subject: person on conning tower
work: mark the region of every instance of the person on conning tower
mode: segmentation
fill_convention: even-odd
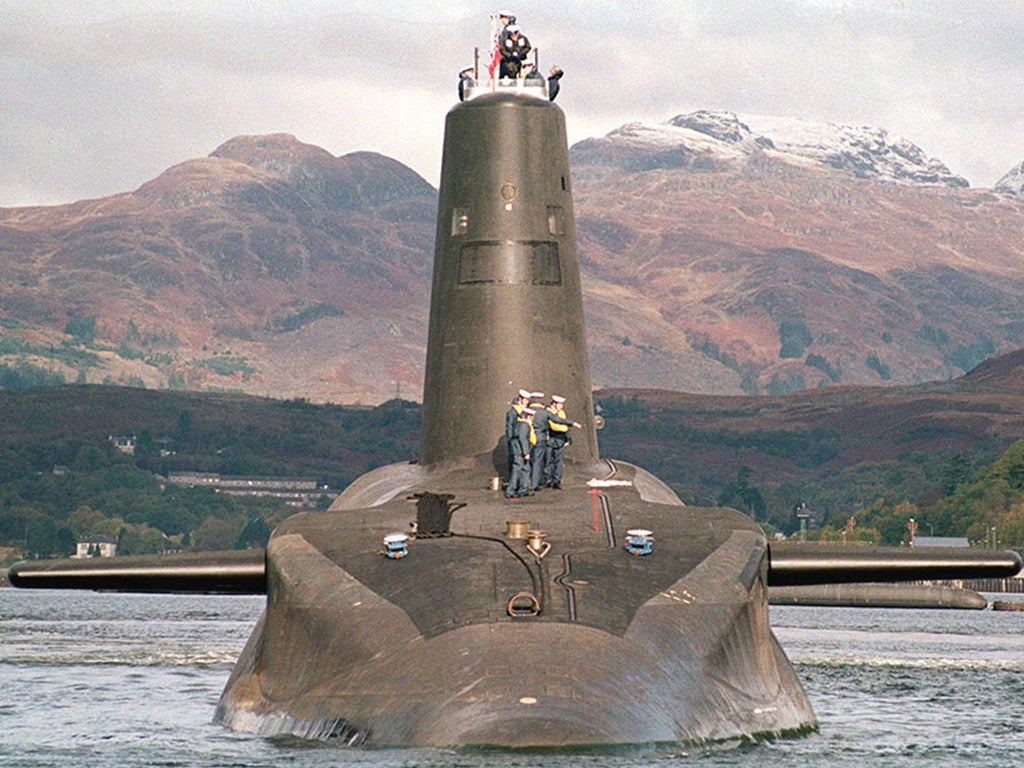
[[[519,389],[517,394],[506,413],[505,428],[506,443],[508,448],[508,475],[509,483],[511,483],[514,464],[514,454],[512,444],[515,432],[515,426],[516,422],[521,415],[524,409],[528,406],[531,393],[524,389]]]
[[[466,67],[459,73],[458,92],[459,101],[465,101],[467,93],[467,89],[471,87],[474,83],[474,67]]]
[[[494,79],[495,70],[499,65],[501,58],[501,44],[506,34],[507,27],[516,23],[516,17],[511,12],[503,10],[491,16],[492,34],[490,53],[490,61],[487,66],[488,73],[491,79]],[[496,21],[498,26],[494,26]]]
[[[513,436],[510,442],[510,450],[513,460],[513,466],[505,496],[510,499],[533,495],[530,485],[530,463],[536,438],[533,430],[532,421],[535,412],[532,408],[526,407],[522,411],[515,422]]]
[[[544,473],[544,486],[560,490],[561,486],[564,464],[564,447],[572,442],[569,426],[581,429],[581,425],[568,419],[564,410],[566,398],[560,395],[552,395],[550,405],[545,409],[548,414],[549,436]]]
[[[550,71],[547,79],[548,91],[548,96],[551,101],[554,101],[560,90],[560,80],[564,74],[564,72],[559,66],[553,66]]]
[[[528,39],[521,31],[518,25],[510,24],[506,29],[499,41],[499,46],[501,58],[499,69],[499,78],[518,78],[524,61],[532,48]]]
[[[523,76],[523,80],[526,85],[537,87],[544,87],[544,79],[543,77],[532,62],[528,62],[523,65],[521,72]]]

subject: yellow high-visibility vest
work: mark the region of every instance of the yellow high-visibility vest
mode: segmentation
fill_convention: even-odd
[[[535,446],[537,442],[536,434],[531,420],[526,418],[521,417],[517,420],[522,421],[529,423],[530,427],[529,438],[529,442],[531,446]]]
[[[569,425],[557,423],[553,421],[549,421],[549,430],[557,432],[568,432],[569,428]],[[563,419],[567,419],[565,412],[560,408],[556,408],[553,406],[548,406],[547,410]]]

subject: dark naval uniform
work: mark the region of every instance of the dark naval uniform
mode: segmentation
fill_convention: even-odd
[[[550,423],[550,433],[548,443],[548,451],[544,476],[545,484],[554,488],[560,488],[563,471],[564,447],[571,442],[570,426],[574,423],[567,419],[562,406],[552,403],[544,411],[550,414],[547,419]]]
[[[499,78],[515,78],[519,76],[522,65],[532,47],[526,36],[519,32],[512,33],[506,28],[499,41],[499,46],[501,58],[499,69]]]
[[[528,416],[524,413],[514,422],[512,438],[509,442],[509,449],[512,462],[512,468],[506,493],[507,498],[523,496],[530,492],[530,456],[532,451],[531,438],[533,434],[531,424]]]
[[[513,402],[506,413],[505,426],[505,433],[508,450],[508,477],[510,483],[513,466],[513,458],[512,441],[516,422],[521,415],[525,407],[518,402]]]
[[[552,67],[547,79],[549,100],[554,101],[558,94],[560,89],[560,80],[565,72],[558,67]]]
[[[536,436],[536,443],[531,462],[531,489],[536,490],[549,480],[545,468],[551,460],[552,440],[558,428],[563,426],[566,431],[574,423],[565,417],[563,413],[554,412],[548,407],[538,406],[533,419],[533,426]]]

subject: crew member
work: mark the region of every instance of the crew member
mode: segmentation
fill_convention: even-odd
[[[567,419],[564,409],[566,398],[558,395],[552,395],[550,404],[546,410],[551,414],[548,418],[550,432],[548,444],[548,453],[545,471],[545,484],[549,487],[560,490],[563,471],[564,447],[572,441],[569,427],[582,428],[581,424]]]
[[[533,438],[532,421],[534,410],[526,406],[521,412],[515,422],[513,429],[513,436],[509,443],[509,449],[512,460],[512,469],[506,493],[506,498],[517,498],[533,494],[530,488],[530,462],[532,450],[531,438]]]
[[[537,405],[531,402],[531,406],[536,412],[532,421],[536,437],[536,443],[531,461],[531,488],[536,491],[547,483],[545,467],[551,460],[553,447],[549,436],[553,434],[556,429],[567,430],[575,423],[565,417],[564,411],[560,414],[549,406],[545,407],[542,402]],[[543,394],[539,400],[543,401]]]
[[[511,484],[511,479],[514,462],[513,458],[512,441],[514,435],[515,425],[517,420],[529,403],[531,393],[524,389],[520,389],[511,404],[506,414],[505,429],[506,440],[508,448],[508,474],[509,484]]]
[[[554,101],[560,90],[560,78],[564,75],[564,71],[557,66],[553,66],[550,71],[547,79],[548,87],[548,95],[550,100]]]
[[[491,52],[491,59],[487,67],[490,78],[493,80],[495,70],[498,66],[501,60],[501,43],[506,35],[506,31],[508,26],[515,23],[516,17],[508,11],[500,11],[496,14],[491,16],[491,26],[492,36],[490,54]],[[496,17],[498,22],[497,28],[494,23]]]
[[[467,89],[474,84],[474,67],[468,67],[459,72],[458,93],[459,101],[465,101]]]
[[[528,39],[514,23],[506,27],[499,41],[501,59],[499,70],[499,78],[518,78],[523,62],[532,48]]]
[[[523,65],[522,71],[525,84],[534,87],[543,87],[544,83],[544,79],[533,63],[528,62]]]

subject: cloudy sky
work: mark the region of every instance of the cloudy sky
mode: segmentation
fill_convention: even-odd
[[[679,113],[709,109],[881,127],[911,140],[977,187],[988,187],[1024,158],[1024,18],[1021,0],[747,0],[538,0],[438,3],[395,0],[0,0],[0,206],[55,204],[132,190],[177,162],[207,154],[235,135],[286,132],[338,155],[357,150],[373,150],[400,160],[437,185],[444,114],[454,104],[456,72],[472,62],[473,46],[487,46],[489,13],[509,7],[540,53],[543,68],[555,63],[567,70],[558,104],[566,111],[570,144],[635,120],[664,121]]]

